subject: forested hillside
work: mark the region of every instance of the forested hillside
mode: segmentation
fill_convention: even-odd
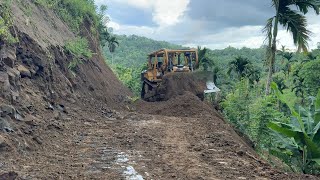
[[[184,47],[163,41],[157,41],[144,37],[133,35],[129,36],[123,35],[115,35],[116,38],[119,44],[118,46],[112,54],[107,46],[103,50],[107,57],[108,57],[107,60],[110,65],[113,61],[113,63],[118,65],[122,65],[125,67],[141,67],[143,63],[144,65],[146,62],[147,58],[147,54],[156,50],[163,49],[161,48],[174,49],[180,49]]]

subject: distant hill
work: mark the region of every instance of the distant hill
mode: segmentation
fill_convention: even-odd
[[[126,67],[139,67],[146,62],[147,56],[149,53],[157,50],[162,48],[173,49],[180,49],[184,47],[182,46],[173,44],[163,41],[158,41],[154,40],[144,37],[133,35],[128,36],[124,35],[115,35],[119,43],[119,48],[118,46],[113,54],[113,63],[122,65]],[[109,64],[111,64],[112,58],[112,56],[107,47],[106,46],[103,50],[103,51]]]
[[[149,53],[162,48],[173,49],[180,49],[185,47],[164,41],[158,41],[144,37],[133,35],[128,36],[124,35],[115,35],[119,43],[119,48],[118,46],[113,54],[113,64],[121,65],[125,67],[139,67],[146,62],[147,56]],[[209,50],[208,53],[212,58],[214,60],[215,64],[224,67],[226,67],[228,63],[232,60],[237,56],[242,56],[246,57],[259,67],[262,68],[265,55],[265,49],[261,48],[256,49],[244,48],[239,49],[231,47],[226,48],[221,50]],[[112,63],[112,55],[106,46],[103,50],[109,65]]]

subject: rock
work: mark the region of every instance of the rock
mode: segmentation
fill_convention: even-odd
[[[9,77],[7,73],[5,72],[0,72],[0,96],[7,97],[9,97],[10,93],[10,86]]]
[[[41,120],[34,116],[29,114],[29,116],[28,114],[25,118],[25,121],[24,122],[29,125],[34,126],[38,126],[41,122]]]
[[[35,76],[36,75],[36,71],[32,69],[31,68],[30,72],[32,76]]]
[[[7,143],[5,138],[4,137],[0,135],[0,152],[3,151],[9,150],[10,148],[9,144]]]
[[[32,139],[38,143],[40,146],[42,144],[42,140],[37,136],[33,137]]]
[[[3,61],[4,60],[0,59],[0,71],[6,71],[6,67],[7,67]]]
[[[24,120],[23,116],[18,113],[15,113],[15,120],[20,121],[24,121]]]
[[[13,132],[13,130],[10,125],[6,119],[0,117],[0,131],[7,132]]]
[[[7,146],[8,144],[6,142],[4,137],[0,135],[0,148],[3,148]]]
[[[0,116],[3,117],[7,116],[7,115],[11,117],[11,118],[15,118],[16,113],[16,109],[12,106],[11,105],[1,104],[0,107]]]
[[[0,177],[1,180],[13,180],[17,179],[18,175],[16,172],[10,171],[11,172],[1,174]]]
[[[26,77],[31,78],[31,73],[25,66],[21,65],[18,66],[18,71],[20,72],[21,78],[22,78]]]
[[[46,108],[46,109],[50,110],[54,110],[54,108],[52,104],[50,103],[49,102]]]
[[[11,46],[3,46],[2,48],[1,46],[0,55],[0,59],[2,59],[4,63],[5,64],[10,67],[13,68],[16,60],[16,48]]]
[[[16,85],[20,78],[20,73],[17,69],[8,67],[5,69],[7,69],[7,73],[9,77],[10,84],[14,86],[16,86]]]

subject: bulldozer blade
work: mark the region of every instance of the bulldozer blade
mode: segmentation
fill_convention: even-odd
[[[207,81],[206,84],[207,89],[205,90],[204,91],[205,94],[209,93],[220,92],[220,89],[217,87],[216,86],[214,83],[215,82],[209,81]]]

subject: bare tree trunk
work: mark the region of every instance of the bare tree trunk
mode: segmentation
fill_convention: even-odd
[[[114,57],[113,53],[111,53],[112,57],[112,63],[110,64],[113,64],[113,61]]]
[[[278,6],[277,8],[277,16],[275,18],[273,33],[273,36],[271,50],[271,55],[269,67],[268,74],[268,78],[266,84],[266,95],[269,95],[270,93],[270,87],[272,79],[273,71],[274,73],[275,59],[277,47],[276,44],[278,29],[279,16],[278,13]]]

